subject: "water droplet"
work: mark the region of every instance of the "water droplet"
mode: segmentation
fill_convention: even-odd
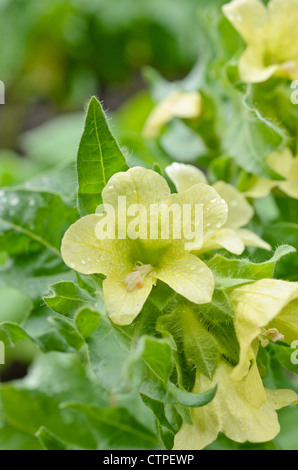
[[[13,197],[10,201],[10,205],[12,206],[16,206],[19,202],[19,198],[17,197]]]
[[[211,203],[215,203],[217,200],[217,198],[212,199],[210,201]]]

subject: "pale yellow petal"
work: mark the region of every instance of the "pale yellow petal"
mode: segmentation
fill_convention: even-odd
[[[186,423],[183,423],[181,428],[175,437],[173,450],[202,450],[214,441],[216,440],[220,431],[219,415],[207,405],[191,412],[195,424],[191,425]]]
[[[270,326],[277,328],[279,332],[281,332],[284,336],[284,341],[289,344],[298,339],[298,299],[295,299],[285,306],[279,315],[275,317]]]
[[[288,390],[281,390],[278,394],[264,389],[256,364],[252,366],[247,376],[239,382],[232,380],[231,375],[232,367],[222,361],[217,367],[212,381],[197,371],[197,375],[194,392],[201,393],[217,385],[217,391],[213,400],[203,407],[191,410],[193,426],[184,424],[175,438],[175,450],[200,450],[215,440],[219,432],[223,433],[229,438],[240,443],[248,441],[253,443],[266,442],[274,439],[280,430],[277,414],[275,408],[281,406],[285,406],[295,400],[295,393]]]
[[[245,245],[246,246],[252,246],[264,249],[271,251],[272,247],[266,242],[253,232],[249,230],[245,229],[237,229],[236,233],[241,239]]]
[[[239,255],[245,250],[245,246],[242,240],[233,229],[223,228],[219,230],[209,238],[205,239],[202,247],[199,251],[199,253],[203,253],[211,250],[223,248],[234,254]]]
[[[143,287],[128,291],[124,282],[125,276],[116,274],[108,277],[103,281],[103,286],[104,298],[107,311],[113,323],[120,325],[129,325],[137,316],[140,312],[151,291],[153,283],[153,279],[150,277],[145,278],[143,282]]]
[[[187,215],[187,205],[191,210],[191,219],[193,236],[197,235],[196,240],[194,240],[192,250],[196,250],[201,248],[203,240],[211,235],[224,225],[226,221],[228,209],[226,203],[218,194],[213,187],[203,184],[198,184],[182,192],[173,194],[163,202],[170,206],[177,206],[181,207],[181,212]],[[198,227],[194,230],[195,222],[195,206],[202,209],[198,212],[202,212],[202,219],[196,218],[200,222]],[[176,216],[174,223],[178,223]],[[184,234],[183,241],[185,238]]]
[[[261,334],[261,329],[265,327],[273,321],[291,301],[297,298],[298,294],[298,283],[276,280],[264,279],[254,283],[245,285],[234,290],[231,295],[231,299],[235,314],[235,327],[236,333],[240,346],[240,354],[239,363],[235,368],[232,375],[235,380],[240,380],[246,375],[249,369],[252,357],[251,344]],[[284,332],[280,331],[281,335]]]
[[[110,179],[103,191],[102,194],[104,204],[109,204],[115,208],[118,208],[118,197],[126,196],[126,204],[127,208],[134,204],[143,204],[146,208],[150,204],[156,203],[170,195],[170,189],[165,179],[157,173],[151,170],[146,169],[142,167],[133,167],[127,171],[114,174]]]
[[[258,36],[268,20],[268,13],[265,6],[258,0],[235,0],[223,6],[223,12],[229,20],[241,35],[247,44],[256,41]]]
[[[169,95],[153,109],[146,122],[143,132],[144,136],[150,138],[158,137],[163,126],[175,117],[182,118],[194,118],[199,117],[201,110],[201,97],[199,93],[195,92],[189,92],[187,93],[179,91],[175,91]]]
[[[264,63],[264,53],[265,51],[262,47],[258,48],[252,45],[247,47],[246,51],[241,55],[239,62],[239,70],[240,76],[243,81],[247,83],[258,83],[263,82],[267,80],[275,74],[279,70],[280,66],[275,64],[267,66]]]
[[[244,193],[246,197],[259,198],[261,198],[267,196],[271,191],[278,183],[278,182],[261,178],[257,178],[257,179],[253,185],[249,190]]]
[[[292,404],[296,404],[298,397],[296,393],[294,391],[285,389],[279,390],[274,390],[266,389],[267,396],[269,401],[271,401],[276,411],[282,408]]]
[[[131,266],[129,259],[131,250],[129,245],[126,240],[100,240],[95,236],[96,226],[101,219],[100,215],[89,215],[79,219],[79,220],[69,227],[64,236],[62,241],[61,250],[63,260],[69,267],[81,273],[86,274],[101,273],[107,275],[112,272],[116,271],[129,270]]]
[[[214,287],[214,281],[212,272],[199,258],[194,255],[186,253],[174,258],[169,252],[166,259],[165,257],[162,261],[161,266],[156,272],[156,277],[167,284],[180,295],[197,304],[202,304],[210,302],[212,298]]]
[[[285,193],[289,196],[293,198],[298,199],[298,179],[296,180],[291,180],[284,182],[279,182],[278,187]]]
[[[297,156],[293,158],[291,168],[289,178],[295,180],[298,182],[298,156]]]
[[[225,228],[229,228],[236,229],[247,225],[253,216],[254,212],[252,208],[246,199],[244,195],[233,186],[221,181],[214,184],[213,187],[217,192],[226,202],[228,206],[228,218],[225,225]]]
[[[274,51],[276,56],[279,61],[283,61],[292,60],[298,57],[297,29],[298,19],[298,0],[271,0],[268,5],[268,9],[270,21],[270,28],[271,34],[268,43],[271,51]]]
[[[200,183],[208,184],[207,179],[204,173],[198,168],[192,165],[174,162],[170,166],[166,167],[166,171],[169,177],[175,185],[178,192],[184,191],[188,189],[194,185]]]
[[[202,204],[203,208],[203,214],[204,218],[203,223],[203,232],[204,238],[207,238],[217,231],[226,223],[228,212],[228,208],[226,202],[220,196],[213,187],[205,184],[198,184],[181,193],[171,195],[171,201],[183,204],[191,203],[196,204]]]
[[[266,159],[267,162],[270,167],[278,174],[284,177],[284,178],[288,178],[290,177],[291,169],[293,161],[293,156],[290,150],[291,149],[286,148],[281,152],[274,152],[269,155]]]

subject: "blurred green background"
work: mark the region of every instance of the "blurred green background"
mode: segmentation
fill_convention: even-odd
[[[52,122],[58,126],[41,128],[41,139],[52,137],[61,126],[70,134],[69,128],[79,128],[81,121],[79,114],[92,94],[96,94],[104,103],[105,109],[114,110],[137,91],[145,87],[141,71],[144,65],[152,66],[168,79],[182,77],[191,69],[197,58],[200,37],[197,19],[198,0],[153,0],[149,2],[144,0],[0,0],[0,25],[2,48],[0,59],[0,78],[6,85],[6,105],[0,108],[0,148],[5,172],[9,174],[8,161],[12,161],[11,151],[30,154],[32,145],[37,151],[38,133],[25,133],[59,115],[72,114],[67,118]],[[33,169],[24,165],[24,177]],[[72,153],[75,146],[69,149]],[[5,159],[4,148],[7,154]]]
[[[198,22],[199,15],[209,3],[216,4],[219,12],[223,1],[189,0],[82,0],[0,0],[0,34],[2,47],[0,57],[0,79],[5,85],[5,105],[0,105],[0,186],[25,185],[32,187],[59,186],[58,190],[69,196],[75,189],[75,175],[74,162],[84,123],[84,108],[92,95],[96,95],[114,118],[111,124],[121,144],[133,158],[138,158],[138,152],[142,153],[142,160],[150,165],[156,160],[155,156],[159,149],[145,149],[139,135],[130,133],[131,129],[140,131],[147,116],[153,106],[145,79],[147,66],[152,67],[169,81],[180,79],[190,72],[198,60],[199,51],[203,49],[203,36]],[[0,366],[0,381],[7,381],[24,376],[36,350],[22,340],[17,346],[6,352],[6,366]],[[0,321],[18,321],[20,316],[24,319],[33,307],[27,297],[20,299],[18,290],[1,287],[0,296]],[[64,167],[62,186],[59,170]],[[165,156],[160,152],[157,157],[161,161]],[[0,264],[6,265],[4,258]]]

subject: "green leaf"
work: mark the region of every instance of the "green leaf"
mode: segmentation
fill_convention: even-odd
[[[150,369],[158,379],[167,384],[168,380],[173,368],[171,348],[167,341],[147,336],[142,336],[139,341],[136,347],[131,354],[126,366],[127,368],[127,373],[129,376],[134,364],[138,362],[141,358]]]
[[[187,392],[178,388],[171,384],[169,384],[169,388],[171,392],[178,402],[183,405],[187,407],[195,407],[195,408],[204,406],[210,402],[214,397],[216,393],[217,386],[205,392],[198,394]]]
[[[78,187],[78,203],[80,214],[85,215],[95,213],[96,207],[102,202],[101,193],[108,181],[114,173],[124,171],[128,169],[125,159],[117,143],[110,130],[103,110],[97,99],[93,97],[89,104],[86,119],[84,132],[80,144],[77,159]]]
[[[107,316],[102,315],[89,308],[85,308],[77,313],[75,320],[76,326],[78,330],[85,339],[88,349],[89,358],[92,366],[103,387],[107,389],[110,393],[117,393],[129,391],[130,387],[124,377],[124,365],[129,355],[130,343],[129,338],[116,329]]]
[[[184,350],[187,360],[199,368],[207,377],[211,378],[213,374],[218,358],[219,351],[218,346],[215,340],[195,318],[190,311],[186,313],[184,310],[182,317],[181,324],[183,329],[184,341]]]
[[[253,263],[248,259],[243,258],[239,259],[228,259],[218,254],[216,255],[209,261],[207,263],[214,273],[217,288],[231,288],[231,287],[256,281],[265,278],[272,278],[273,276],[276,263],[283,257],[296,251],[295,248],[288,245],[282,245],[276,249],[275,253],[269,260],[262,263]]]
[[[61,273],[64,279],[71,279],[73,275],[63,262],[60,255],[60,246],[62,237],[69,225],[75,221],[77,215],[75,210],[57,194],[44,191],[40,192],[31,190],[19,189],[3,190],[0,193],[0,251],[6,252],[8,256],[7,263],[2,267],[0,275],[0,286],[14,287],[27,293],[34,300],[40,301],[40,297],[47,293],[49,284],[61,279]]]
[[[86,291],[74,283],[70,281],[63,281],[57,283],[50,286],[50,295],[43,298],[46,304],[54,311],[62,315],[72,317],[77,313],[80,309],[88,304],[94,304],[94,298]]]
[[[5,344],[9,345],[13,345],[22,340],[27,339],[28,339],[34,342],[33,338],[29,336],[26,332],[21,326],[16,323],[10,322],[4,322],[0,324],[0,338]]]
[[[46,249],[56,256],[60,258],[60,244],[62,236],[68,227],[75,219],[75,210],[67,205],[58,194],[46,192],[40,192],[29,190],[11,190],[0,190],[0,231],[1,235],[0,246],[0,250],[12,255],[35,253],[35,252]]]
[[[297,349],[298,348],[293,348],[286,346],[278,345],[280,344],[275,344],[274,347],[276,357],[282,366],[286,368],[289,372],[290,371],[295,374],[298,375],[298,364],[295,364],[292,360],[294,357],[297,363],[298,354]]]
[[[117,449],[125,450],[126,449],[132,450],[137,449],[156,449],[158,446],[158,439],[150,430],[138,422],[126,409],[118,407],[107,409],[98,408],[94,406],[71,403],[66,406],[80,412],[87,418],[91,425],[96,431],[100,443],[98,448],[102,450],[106,449],[110,450]]]
[[[279,450],[297,450],[297,432],[298,410],[298,406],[293,407],[287,407],[282,409],[278,411],[280,426],[281,424],[281,431],[275,439],[277,445]]]
[[[43,426],[39,428],[39,429],[35,435],[39,440],[42,446],[45,450],[68,450],[69,448],[66,443],[63,442],[51,433],[44,427]]]
[[[201,305],[200,310],[206,318],[215,323],[226,322],[230,322],[234,318],[234,314],[232,308],[229,297],[225,291],[219,289],[215,289],[213,295],[211,303]]]
[[[289,257],[285,257],[281,259],[276,268],[275,273],[275,277],[292,281],[298,281],[298,224],[294,223],[282,222],[284,223],[279,223],[265,227],[265,231],[264,234],[269,243],[273,246],[275,246],[280,243],[286,243],[296,248],[296,253]],[[297,216],[297,200],[295,200],[295,205],[292,212],[292,217],[294,221]],[[289,198],[286,198],[289,204]],[[285,211],[283,208],[283,214]],[[290,204],[287,205],[290,207]]]
[[[91,333],[95,331],[99,326],[101,321],[101,316],[97,313],[99,312],[86,308],[87,309],[83,309],[79,311],[75,318],[75,322],[78,330],[84,339],[88,339],[91,335]]]
[[[21,291],[13,288],[0,288],[0,303],[1,307],[0,316],[0,323],[8,320],[12,322],[20,323],[24,322],[29,315],[33,307],[32,301],[28,295]]]
[[[53,434],[58,439],[78,448],[95,449],[97,445],[96,439],[85,418],[71,409],[62,409],[60,404],[73,400],[83,404],[91,404],[104,407],[108,405],[108,401],[103,390],[90,374],[85,370],[77,357],[73,355],[57,353],[50,353],[39,356],[35,361],[27,376],[23,380],[0,385],[0,392],[3,416],[17,430],[29,436],[35,436],[41,427],[45,427],[49,433]]]
[[[234,159],[239,166],[248,172],[266,178],[281,178],[273,172],[267,164],[265,159],[269,154],[287,143],[288,139],[284,130],[268,119],[265,118],[255,106],[251,104],[249,98],[241,93],[231,89],[228,93],[229,97],[225,102],[223,109],[223,150]],[[231,115],[231,120],[225,118]]]
[[[181,301],[175,308],[172,313],[161,317],[157,327],[162,332],[170,332],[173,336],[176,342],[178,352],[183,351],[188,365],[194,365],[200,369],[205,375],[211,378],[219,356],[219,349],[215,339],[202,324],[199,319],[194,310],[194,306],[187,302]]]
[[[76,350],[80,350],[84,344],[84,340],[83,339],[76,329],[73,323],[69,320],[65,318],[55,317],[50,317],[49,322],[54,325],[57,329],[59,333],[66,341],[70,346]]]

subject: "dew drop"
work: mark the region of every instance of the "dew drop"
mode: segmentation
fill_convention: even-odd
[[[17,197],[12,198],[10,201],[10,205],[12,206],[16,206],[19,202],[19,198]]]

